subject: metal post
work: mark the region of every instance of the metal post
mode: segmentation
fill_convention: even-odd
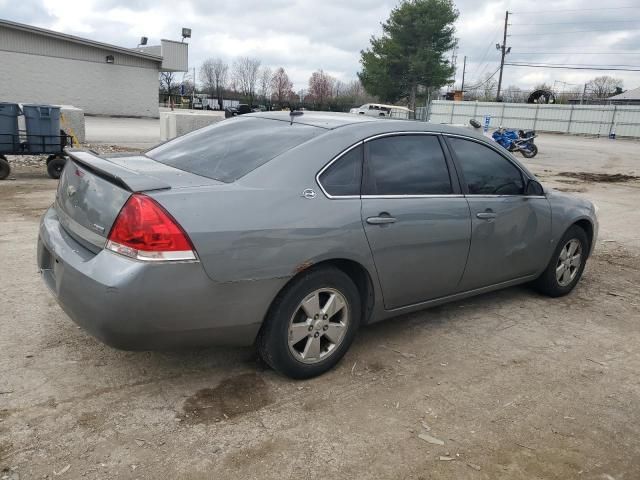
[[[571,124],[573,116],[573,114],[575,106],[572,103],[571,105],[570,115],[569,117],[567,125],[567,129],[566,133],[570,133]]]
[[[452,102],[451,105],[451,107],[450,124],[453,124],[454,111],[455,107],[455,102]]]
[[[617,116],[617,105],[614,105],[614,109],[613,113],[610,127],[609,132],[609,138],[611,138],[611,135],[613,131],[614,133],[616,114]]]
[[[196,78],[195,67],[193,67],[193,82],[192,95],[192,99],[191,108],[193,108],[195,96],[196,82]],[[203,109],[204,111],[204,107],[203,105]]]
[[[503,101],[502,107],[501,118],[500,124],[503,125],[504,125],[504,115],[506,106]]]
[[[537,121],[538,117],[538,113],[540,104],[536,104],[536,107],[534,119],[533,130],[536,130]]]
[[[584,87],[580,102],[580,105],[584,105],[583,104],[585,97],[587,86],[586,82],[584,85]]]

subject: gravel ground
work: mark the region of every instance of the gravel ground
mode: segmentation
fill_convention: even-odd
[[[581,283],[569,297],[548,300],[521,286],[401,317],[364,329],[343,361],[332,372],[311,381],[296,382],[280,377],[259,363],[251,349],[208,349],[183,352],[121,352],[102,345],[77,328],[57,306],[36,273],[35,252],[38,219],[53,197],[56,186],[39,167],[15,164],[14,181],[0,182],[0,328],[0,478],[124,479],[272,479],[355,478],[372,479],[640,479],[640,302],[639,298],[640,264],[640,182],[636,179],[611,182],[600,176],[563,176],[562,172],[635,175],[639,143],[541,136],[539,157],[528,162],[546,184],[594,199],[600,206],[601,232],[595,256],[590,260]]]

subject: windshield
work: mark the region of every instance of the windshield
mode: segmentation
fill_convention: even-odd
[[[284,152],[324,132],[321,128],[302,124],[251,117],[240,117],[223,121],[174,139],[150,150],[145,154],[156,161],[187,172],[228,183],[235,181]]]

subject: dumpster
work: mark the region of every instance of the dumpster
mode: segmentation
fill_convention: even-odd
[[[27,134],[27,149],[29,153],[55,153],[61,151],[60,114],[60,107],[56,107],[47,105],[33,105],[23,104],[22,109],[24,114]]]
[[[12,103],[0,102],[0,154],[7,153],[11,153],[19,149],[18,117],[21,112],[18,104]]]

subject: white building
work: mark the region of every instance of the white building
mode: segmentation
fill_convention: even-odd
[[[146,50],[125,48],[0,19],[0,101],[20,103],[37,103],[74,106],[83,109],[86,114],[151,117],[159,117],[158,107],[159,71],[187,71],[188,59],[188,44],[163,39],[160,46],[150,47]]]

